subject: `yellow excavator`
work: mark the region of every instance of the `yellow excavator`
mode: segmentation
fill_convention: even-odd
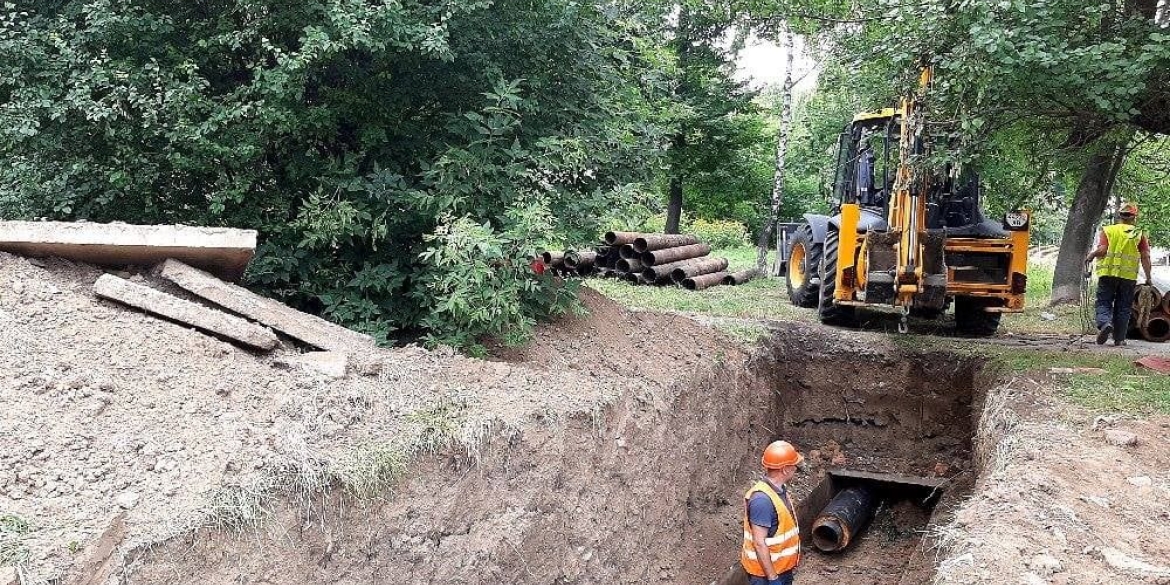
[[[833,195],[837,205],[832,216],[808,214],[789,242],[786,265],[788,292],[794,305],[817,309],[821,322],[836,325],[854,325],[859,308],[886,308],[900,312],[899,331],[908,332],[909,315],[937,319],[953,303],[956,328],[965,335],[984,336],[995,334],[1002,314],[1023,312],[1027,278],[1027,254],[1030,236],[1030,214],[1023,210],[1007,212],[1001,221],[986,219],[980,209],[981,185],[977,174],[954,164],[928,171],[926,163],[935,139],[927,133],[922,102],[933,78],[929,67],[921,75],[918,93],[904,98],[900,107],[856,115],[840,136]]]

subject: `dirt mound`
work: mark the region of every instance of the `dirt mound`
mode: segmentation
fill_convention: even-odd
[[[958,511],[952,523],[936,530],[940,547],[944,551],[936,582],[942,584],[979,584],[1001,581],[1003,575],[1014,575],[1023,584],[1051,584],[1114,583],[1119,584],[1170,583],[1170,482],[1170,417],[1157,416],[1145,421],[1116,416],[1097,416],[1054,399],[1056,390],[1042,380],[1021,379],[999,389],[985,407],[984,424],[976,440],[982,475],[973,495]],[[1112,431],[1123,431],[1117,436],[1135,441],[1131,444],[1112,439]]]
[[[718,355],[726,355],[738,349],[711,329],[681,315],[629,311],[593,289],[581,287],[581,299],[589,314],[582,316],[571,315],[539,326],[532,344],[519,348],[509,348],[497,345],[490,349],[494,359],[550,370],[573,370],[670,384],[698,364]]]
[[[533,419],[591,412],[624,390],[649,391],[651,383],[595,372],[534,369],[523,364],[493,363],[417,348],[374,350],[360,359],[362,373],[337,380],[290,365],[298,350],[288,347],[260,356],[202,333],[94,298],[90,289],[102,270],[61,260],[34,261],[0,253],[0,519],[0,564],[21,566],[29,584],[60,576],[76,561],[75,553],[106,529],[115,513],[127,511],[124,551],[181,534],[201,525],[256,523],[265,514],[267,503],[280,494],[305,494],[337,484],[351,491],[375,493],[396,476],[413,454],[432,451],[454,440],[471,445],[492,429],[520,426]]]

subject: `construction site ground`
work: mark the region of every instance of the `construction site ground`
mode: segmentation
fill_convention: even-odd
[[[830,472],[842,469],[944,479],[943,494],[932,507],[896,494],[883,503],[870,529],[843,555],[805,554],[798,584],[1023,583],[1027,584],[1170,583],[1170,416],[1155,408],[1121,412],[1092,409],[1069,399],[1063,357],[1078,368],[1145,347],[1099,348],[1066,338],[1002,337],[978,341],[833,329],[806,322],[737,322],[763,335],[728,337],[720,320],[626,309],[586,287],[581,294],[589,313],[541,326],[533,343],[523,348],[496,347],[487,361],[413,347],[353,354],[349,375],[339,379],[302,367],[293,344],[266,355],[98,299],[90,292],[102,270],[85,265],[0,255],[0,565],[27,584],[640,583],[725,584],[741,543],[742,494],[758,474],[760,448],[777,437],[792,440],[811,462],[792,488],[805,517]],[[1011,363],[1010,355],[1042,356]]]

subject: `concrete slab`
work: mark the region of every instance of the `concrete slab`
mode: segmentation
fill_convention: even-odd
[[[94,292],[97,296],[116,301],[147,312],[173,320],[254,348],[267,351],[276,347],[280,341],[272,331],[230,314],[200,305],[148,287],[134,283],[110,274],[105,274],[98,279],[94,286]]]
[[[0,567],[0,585],[20,585],[20,578],[17,570],[13,567]]]
[[[298,311],[279,302],[258,295],[242,287],[225,282],[207,273],[171,258],[164,263],[160,275],[190,292],[238,314],[258,322],[307,344],[324,350],[337,351],[369,350],[375,346],[375,341],[370,336],[358,333],[315,316]]]
[[[46,222],[0,221],[0,250],[28,257],[57,257],[104,266],[153,265],[170,258],[176,258],[230,280],[236,280],[241,277],[255,252],[257,232],[253,230],[180,226]]]

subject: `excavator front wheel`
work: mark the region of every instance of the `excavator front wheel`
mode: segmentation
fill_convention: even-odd
[[[820,269],[821,282],[818,309],[819,320],[824,324],[842,326],[849,326],[855,323],[855,308],[851,306],[844,306],[835,304],[834,299],[838,266],[839,242],[839,232],[831,228],[827,233],[824,245]]]
[[[798,307],[807,308],[817,307],[819,300],[820,277],[819,273],[823,248],[822,244],[814,243],[811,225],[804,224],[794,233],[786,265],[786,281],[788,294],[791,302]]]

